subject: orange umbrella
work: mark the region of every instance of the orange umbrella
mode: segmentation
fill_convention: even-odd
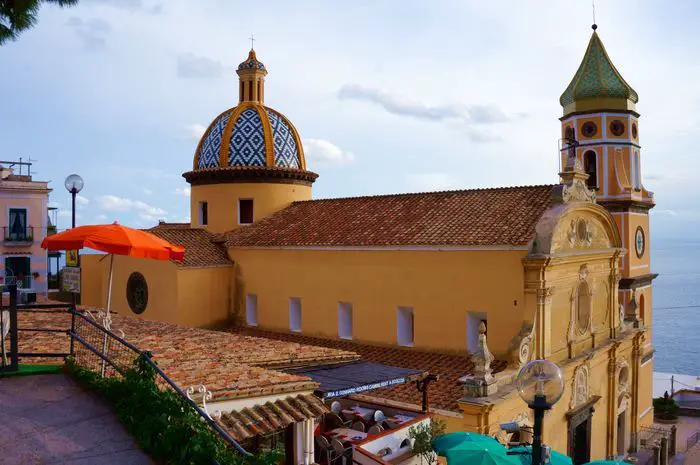
[[[80,226],[45,238],[40,246],[50,251],[67,250],[76,250],[84,248],[89,248],[117,255],[123,255],[140,258],[149,258],[161,260],[183,260],[185,249],[180,246],[174,245],[154,235],[141,230],[135,229],[120,225],[115,222],[114,224]]]
[[[49,251],[68,250],[76,250],[84,248],[89,248],[110,253],[110,268],[107,295],[106,313],[102,323],[107,330],[111,329],[111,320],[110,309],[113,274],[113,265],[114,255],[122,255],[140,258],[149,258],[161,260],[183,260],[185,251],[184,247],[174,245],[147,232],[120,225],[116,223],[106,225],[92,225],[76,227],[54,235],[46,237],[42,242],[41,246]],[[107,336],[105,332],[103,340],[102,353],[106,351]],[[101,371],[104,376],[106,366],[103,359]]]

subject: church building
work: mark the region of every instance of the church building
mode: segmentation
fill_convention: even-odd
[[[319,175],[308,170],[299,132],[283,114],[265,105],[265,78],[268,70],[252,50],[238,69],[238,104],[215,117],[195,149],[192,170],[182,174],[191,187],[191,224],[162,223],[148,231],[187,249],[184,262],[175,263],[116,257],[111,309],[151,320],[201,327],[222,327],[263,337],[343,348],[400,366],[423,369],[441,377],[433,386],[432,411],[447,422],[449,430],[470,430],[505,438],[498,425],[512,421],[531,426],[531,412],[514,389],[513,380],[522,365],[533,359],[547,359],[559,365],[567,381],[563,397],[545,417],[544,442],[574,458],[574,463],[624,455],[636,449],[638,431],[653,422],[652,404],[651,287],[649,213],[655,197],[642,186],[637,94],[613,65],[594,27],[583,61],[561,97],[561,170],[557,184],[312,200],[312,185]],[[104,307],[107,287],[107,260],[95,255],[83,257],[83,303]],[[390,389],[379,396],[388,404],[413,402]],[[465,362],[440,365],[441,356]]]

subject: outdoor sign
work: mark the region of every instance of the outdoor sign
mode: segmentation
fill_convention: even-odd
[[[77,267],[79,266],[78,257],[78,250],[67,250],[66,253],[66,266],[69,267]]]
[[[323,398],[330,398],[350,395],[372,390],[406,383],[406,378],[402,377],[384,381],[344,389],[326,392]]]
[[[62,291],[69,292],[80,293],[80,268],[76,267],[66,267],[62,269]]]

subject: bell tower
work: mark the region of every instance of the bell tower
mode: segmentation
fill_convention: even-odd
[[[559,99],[563,109],[561,124],[563,147],[561,153],[562,166],[565,165],[569,145],[566,141],[577,140],[576,155],[588,176],[587,185],[596,192],[597,203],[607,208],[615,220],[622,239],[622,243],[627,252],[622,259],[619,292],[620,312],[626,321],[639,327],[651,325],[651,282],[656,276],[650,270],[650,253],[649,210],[655,206],[653,193],[645,189],[642,182],[641,167],[639,117],[635,107],[639,96],[623,78],[610,59],[597,32],[594,23],[592,35],[582,61],[572,80]],[[650,343],[650,330],[647,335],[647,343]]]

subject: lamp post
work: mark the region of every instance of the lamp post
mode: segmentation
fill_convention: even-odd
[[[67,190],[71,193],[72,197],[72,228],[75,228],[75,224],[76,196],[83,188],[84,184],[82,177],[76,174],[70,174],[65,180],[65,186]]]
[[[532,454],[532,465],[543,465],[543,453],[542,436],[544,412],[550,409],[562,396],[564,389],[564,378],[562,372],[556,364],[545,360],[534,360],[523,367],[518,374],[516,381],[516,385],[520,396],[534,412],[534,420]]]

